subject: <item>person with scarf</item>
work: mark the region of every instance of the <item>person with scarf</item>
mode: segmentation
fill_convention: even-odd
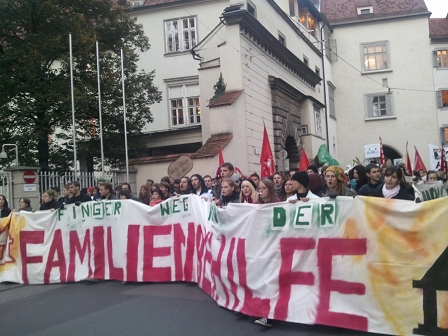
[[[328,167],[325,171],[325,180],[328,188],[326,192],[322,197],[345,196],[351,196],[353,197],[357,195],[356,191],[350,189],[345,187],[344,180],[344,171],[341,167],[333,165]]]
[[[282,201],[286,200],[284,199],[282,199],[282,195],[283,189],[282,190],[284,180],[282,174],[278,172],[275,172],[273,176],[274,188],[277,194],[278,198]]]
[[[402,171],[398,165],[387,167],[384,177],[384,185],[380,188],[376,189],[372,196],[393,199],[410,200],[414,200],[413,196],[407,192],[407,188],[403,179]]]
[[[40,210],[49,210],[53,211],[59,208],[59,204],[57,200],[56,199],[56,194],[54,190],[49,189],[42,194],[42,203],[40,207]]]
[[[221,185],[221,195],[216,205],[220,207],[225,207],[230,203],[239,203],[239,193],[240,192],[236,191],[237,187],[236,183],[230,178],[226,178],[222,180]]]
[[[152,191],[152,199],[149,205],[152,207],[163,202],[162,195],[162,193],[160,189],[156,189]]]
[[[304,171],[295,173],[292,177],[291,180],[293,184],[293,188],[295,189],[295,194],[288,198],[287,201],[291,203],[295,203],[299,200],[305,202],[311,199],[319,198],[320,197],[311,192],[308,188],[309,181],[310,181],[308,173]]]
[[[259,196],[256,190],[256,186],[254,182],[249,179],[245,179],[241,182],[240,187],[241,191],[240,196],[240,203],[245,203],[254,204],[258,203],[259,199]]]

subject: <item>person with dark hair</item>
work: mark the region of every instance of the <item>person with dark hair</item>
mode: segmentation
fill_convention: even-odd
[[[166,182],[167,183],[170,185],[171,185],[171,178],[168,176],[164,176],[163,178],[162,176],[160,183]]]
[[[349,171],[349,177],[350,183],[354,185],[354,188],[350,188],[358,192],[360,188],[364,185],[368,183],[368,178],[366,174],[366,168],[362,165],[358,165],[354,167]]]
[[[206,175],[202,178],[204,178],[204,182],[207,188],[212,189],[213,185],[212,187],[212,177],[210,175]]]
[[[295,193],[295,189],[291,177],[287,176],[289,177],[285,178],[282,186],[282,194],[281,192],[282,197],[280,199],[281,201],[285,201]]]
[[[274,183],[269,179],[264,179],[260,181],[259,188],[259,204],[263,204],[274,203],[279,202],[279,199],[275,190]]]
[[[237,173],[235,173],[233,164],[229,163],[230,162],[226,162],[221,165],[221,177],[222,179],[227,178],[231,178],[235,183],[237,189],[236,190],[238,193],[239,191],[239,185],[241,181],[241,176]]]
[[[32,212],[33,210],[30,204],[30,199],[28,198],[21,198],[19,201],[19,207],[18,212],[23,211],[27,211]]]
[[[180,179],[179,190],[178,195],[186,195],[191,193],[190,184],[190,178],[187,176],[185,176]]]
[[[11,210],[8,205],[8,202],[5,196],[4,195],[0,195],[0,218],[8,217],[11,212]]]
[[[127,199],[132,200],[132,196],[131,192],[127,189],[121,189],[118,194],[119,199],[123,200]]]
[[[91,201],[91,198],[86,195],[80,191],[80,185],[78,181],[73,181],[69,183],[69,187],[71,196],[70,198],[66,199],[65,204],[73,204],[77,202],[86,202]]]
[[[307,167],[307,171],[305,171],[309,174],[318,174],[318,169],[316,165],[310,165]]]
[[[162,194],[162,193],[160,189],[157,189],[153,190],[151,194],[152,194],[152,199],[150,203],[150,205],[151,207],[161,203],[162,201],[163,203]]]
[[[230,203],[239,203],[239,197],[240,195],[238,191],[236,191],[237,186],[234,180],[230,178],[224,178],[221,183],[221,195],[216,205],[220,207],[224,207],[228,205]]]
[[[56,194],[54,190],[49,189],[42,194],[42,203],[40,207],[40,210],[51,210],[53,211],[59,208],[59,206],[58,202],[55,197],[56,197]]]
[[[358,195],[365,196],[372,196],[375,192],[376,189],[380,189],[382,188],[384,183],[381,180],[381,175],[380,170],[377,164],[373,163],[371,163],[367,165],[365,169],[367,178],[368,178],[368,183],[362,186],[358,191]]]
[[[290,169],[289,172],[288,176],[289,176],[290,179],[297,171],[296,169]]]
[[[292,178],[291,178],[295,192],[295,194],[288,198],[287,201],[293,203],[297,202],[299,200],[306,202],[310,199],[320,198],[308,189],[309,181],[310,181],[308,173],[304,171],[301,172],[298,172],[294,174]]]
[[[254,182],[250,179],[243,179],[243,180],[240,185],[240,203],[258,204],[259,196],[257,191],[256,190],[256,186]]]
[[[101,196],[101,200],[116,200],[119,198],[114,194],[113,190],[113,186],[109,183],[105,182],[101,184],[99,188],[99,192]]]
[[[197,195],[201,197],[205,197],[207,200],[211,200],[211,195],[209,192],[209,188],[206,187],[204,180],[200,174],[193,174],[190,179],[190,188],[192,193]]]
[[[308,189],[314,194],[319,197],[322,197],[322,179],[320,175],[321,174],[316,174],[312,173],[314,174],[308,174],[309,180]]]
[[[260,180],[260,176],[256,173],[253,173],[248,177],[255,183],[256,187],[256,191],[258,189]]]
[[[131,199],[135,201],[140,202],[139,198],[133,195],[132,192],[130,184],[126,182],[125,182],[121,184],[121,188],[120,191],[123,190],[127,190],[129,191],[131,195]],[[118,192],[118,196],[120,196],[119,191]]]
[[[344,182],[344,172],[342,168],[338,166],[329,166],[325,171],[325,180],[327,184],[328,188],[327,192],[323,195],[332,197],[333,195],[338,196],[356,196],[357,194],[355,191],[345,187]]]
[[[179,193],[180,189],[180,179],[175,179],[173,182],[172,189],[172,193],[174,194]]]
[[[372,196],[379,197],[395,199],[410,200],[414,200],[414,197],[407,192],[405,183],[403,179],[402,171],[399,166],[395,165],[386,168],[384,179],[384,183],[381,189],[377,188]]]
[[[63,202],[63,197],[61,197],[61,189],[57,186],[53,186],[49,188],[52,190],[54,190],[55,194],[55,199],[57,200],[58,204],[62,204]]]
[[[150,201],[150,191],[147,185],[145,184],[140,187],[139,200],[140,202],[144,204],[149,205]]]

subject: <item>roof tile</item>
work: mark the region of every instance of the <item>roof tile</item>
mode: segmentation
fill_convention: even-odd
[[[227,91],[222,94],[219,98],[214,100],[210,100],[208,107],[210,108],[219,106],[230,105],[238,98],[243,91],[244,90],[235,90],[233,91]]]
[[[146,157],[131,159],[128,161],[130,165],[148,164],[164,162],[172,162],[182,156],[187,156],[193,159],[197,159],[211,157],[218,155],[220,149],[224,148],[230,141],[234,135],[225,133],[227,134],[219,134],[211,136],[201,148],[197,152],[193,153],[187,153],[173,154],[162,156],[158,156]]]
[[[429,28],[430,38],[433,39],[448,39],[448,17],[446,18],[430,18],[429,21]]]
[[[322,0],[322,4],[321,9],[327,18],[331,23],[349,21],[360,21],[377,17],[385,17],[402,14],[423,13],[428,11],[426,6],[424,0],[343,0]],[[369,2],[373,7],[373,14],[357,15],[357,5],[361,7],[366,5],[369,6]]]

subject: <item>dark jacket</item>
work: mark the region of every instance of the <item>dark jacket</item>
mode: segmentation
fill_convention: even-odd
[[[407,192],[406,188],[400,187],[398,194],[391,198],[394,199],[408,200],[413,201],[414,199],[414,197]],[[375,190],[374,194],[372,196],[376,197],[380,197],[384,198],[384,196],[382,192],[382,187],[380,188]]]
[[[217,206],[226,206],[230,203],[240,203],[239,198],[239,192],[233,191],[229,196],[225,196],[221,194],[221,196],[217,204]]]
[[[66,199],[66,204],[73,204],[77,202],[85,202],[92,201],[92,199],[88,196],[86,194],[80,193],[77,197],[73,196],[70,198]]]
[[[107,199],[103,197],[100,198],[100,200],[117,200],[120,198],[115,195],[116,194],[111,193],[109,197]]]
[[[1,209],[0,214],[0,218],[3,218],[9,216],[10,212],[11,214],[11,209],[7,207],[5,207]]]
[[[53,199],[49,202],[45,203],[40,206],[40,210],[45,210],[58,209],[59,205],[58,201],[57,201]]]
[[[379,180],[378,184],[371,184],[370,180],[369,182],[361,187],[357,193],[362,196],[373,196],[373,195],[376,191],[378,189],[381,191],[384,184],[384,182],[380,181]]]

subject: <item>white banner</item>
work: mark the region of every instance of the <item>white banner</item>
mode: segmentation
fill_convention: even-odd
[[[379,143],[377,144],[364,145],[365,159],[378,158],[380,157],[380,145]]]
[[[434,170],[437,171],[441,169],[441,152],[440,147],[437,147],[431,144],[428,144],[429,148],[430,164],[430,170]],[[447,157],[447,163],[448,161],[448,146],[444,146],[445,154],[446,159]]]

